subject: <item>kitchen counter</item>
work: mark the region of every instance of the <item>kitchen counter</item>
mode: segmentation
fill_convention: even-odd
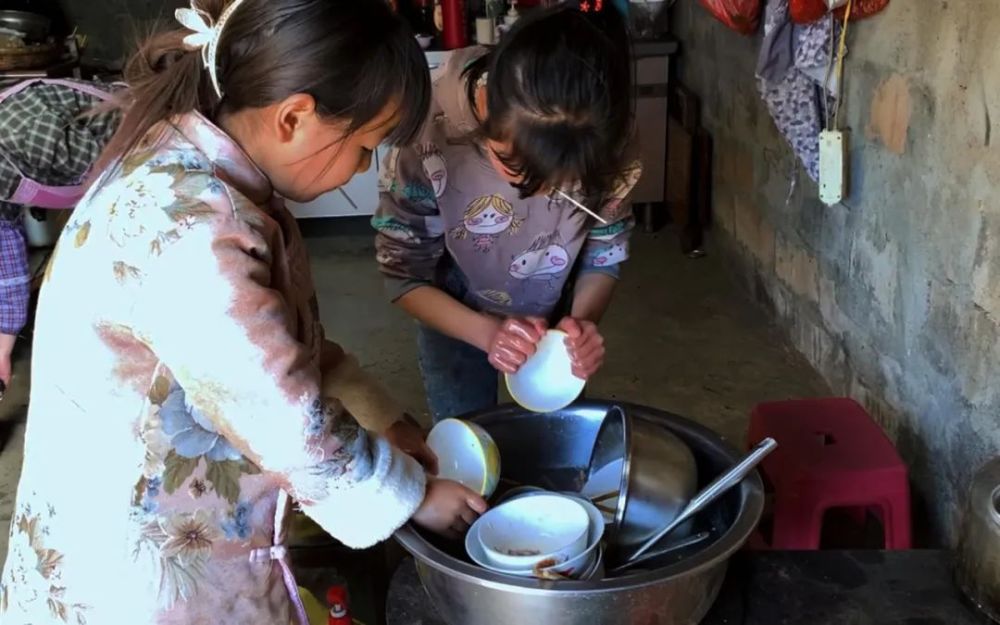
[[[856,551],[777,552],[743,552],[734,558],[718,600],[701,625],[985,625],[991,622],[968,606],[952,581],[951,555],[946,551],[916,550],[901,552]],[[408,558],[397,571],[390,584],[387,606],[387,625],[446,625],[435,613],[418,579],[414,562]],[[527,619],[520,625],[535,625]]]

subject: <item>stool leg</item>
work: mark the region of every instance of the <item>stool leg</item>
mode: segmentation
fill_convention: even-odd
[[[775,504],[774,527],[771,547],[776,550],[815,550],[819,549],[823,510],[818,508],[810,501],[799,499],[784,501],[777,497]]]
[[[885,545],[887,550],[906,550],[912,548],[911,521],[908,494],[904,494],[887,499],[881,506],[885,536]]]

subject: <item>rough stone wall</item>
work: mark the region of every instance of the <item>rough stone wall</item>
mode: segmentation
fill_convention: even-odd
[[[843,204],[828,208],[818,201],[816,185],[800,172],[795,192],[789,195],[793,158],[758,97],[753,74],[760,39],[739,36],[712,19],[696,0],[678,0],[672,17],[674,31],[682,42],[679,78],[702,97],[703,121],[715,139],[714,201],[719,247],[733,252],[753,294],[774,313],[795,344],[839,392],[862,400],[894,439],[910,467],[917,495],[925,503],[914,510],[915,522],[931,529],[933,540],[952,543],[970,475],[987,458],[1000,454],[1000,156],[994,120],[1000,119],[1000,8],[995,0],[893,0],[884,14],[852,26],[846,70],[846,97],[841,121],[850,128],[850,196]]]

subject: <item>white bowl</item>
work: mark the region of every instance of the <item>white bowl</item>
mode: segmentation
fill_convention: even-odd
[[[572,372],[572,363],[568,348],[565,343],[567,334],[558,330],[549,330],[538,344],[535,352],[516,373],[505,375],[506,384],[511,397],[519,404],[530,411],[542,413],[553,412],[566,407],[579,397],[585,386],[585,380],[576,377]]]
[[[498,497],[494,503],[494,507],[515,499],[531,494],[541,494],[549,492],[542,488],[531,486],[518,486],[508,490]]]
[[[587,510],[578,500],[560,495],[546,494],[518,498],[486,512],[479,523],[479,535],[487,560],[495,566],[511,570],[530,569],[543,561],[566,562],[586,551],[588,541],[590,520]]]
[[[585,552],[570,561],[540,568],[541,572],[553,572],[560,575],[580,579],[592,579],[600,566],[603,555],[600,540],[600,534],[595,534],[592,529],[590,537],[590,544]],[[510,569],[493,565],[487,558],[480,539],[478,525],[474,524],[466,535],[465,546],[470,557],[477,565],[501,574],[519,577],[536,577],[536,572],[534,566],[530,568]]]
[[[576,500],[587,510],[589,519],[588,539],[587,548],[577,557],[563,563],[547,567],[543,570],[554,570],[560,574],[572,577],[576,577],[581,570],[585,570],[595,554],[600,551],[600,544],[604,534],[606,526],[605,516],[592,502],[576,493],[561,493],[562,495]],[[543,494],[547,492],[542,490],[525,490],[511,496],[510,500]],[[581,576],[586,578],[586,572]]]
[[[499,451],[494,441],[485,430],[476,424],[456,419],[447,419],[436,424],[429,434],[427,440],[428,445],[438,457],[439,467],[438,477],[458,482],[487,498],[491,496],[498,484],[500,472],[500,460]]]
[[[606,527],[606,516],[583,493],[561,492],[560,495],[574,499],[587,510],[589,518],[588,540],[587,551],[591,551],[603,537]],[[525,497],[552,493],[543,489],[525,486],[513,489],[506,494],[500,503],[511,501]]]

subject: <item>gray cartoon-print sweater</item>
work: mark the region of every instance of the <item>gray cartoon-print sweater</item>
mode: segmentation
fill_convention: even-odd
[[[538,197],[519,199],[518,192],[497,174],[484,154],[465,139],[477,124],[467,98],[462,70],[486,50],[475,46],[453,53],[442,73],[434,80],[431,111],[417,142],[412,146],[394,149],[388,155],[380,176],[380,204],[372,221],[376,234],[377,259],[393,301],[421,285],[434,285],[460,297],[469,307],[501,316],[552,316],[575,265],[579,273],[602,272],[617,277],[620,264],[628,258],[628,239],[635,223],[627,196],[641,175],[641,164],[636,160],[624,171],[605,205],[593,208],[609,223],[601,224],[563,198]],[[465,283],[460,295],[445,286],[444,266],[457,268]]]

